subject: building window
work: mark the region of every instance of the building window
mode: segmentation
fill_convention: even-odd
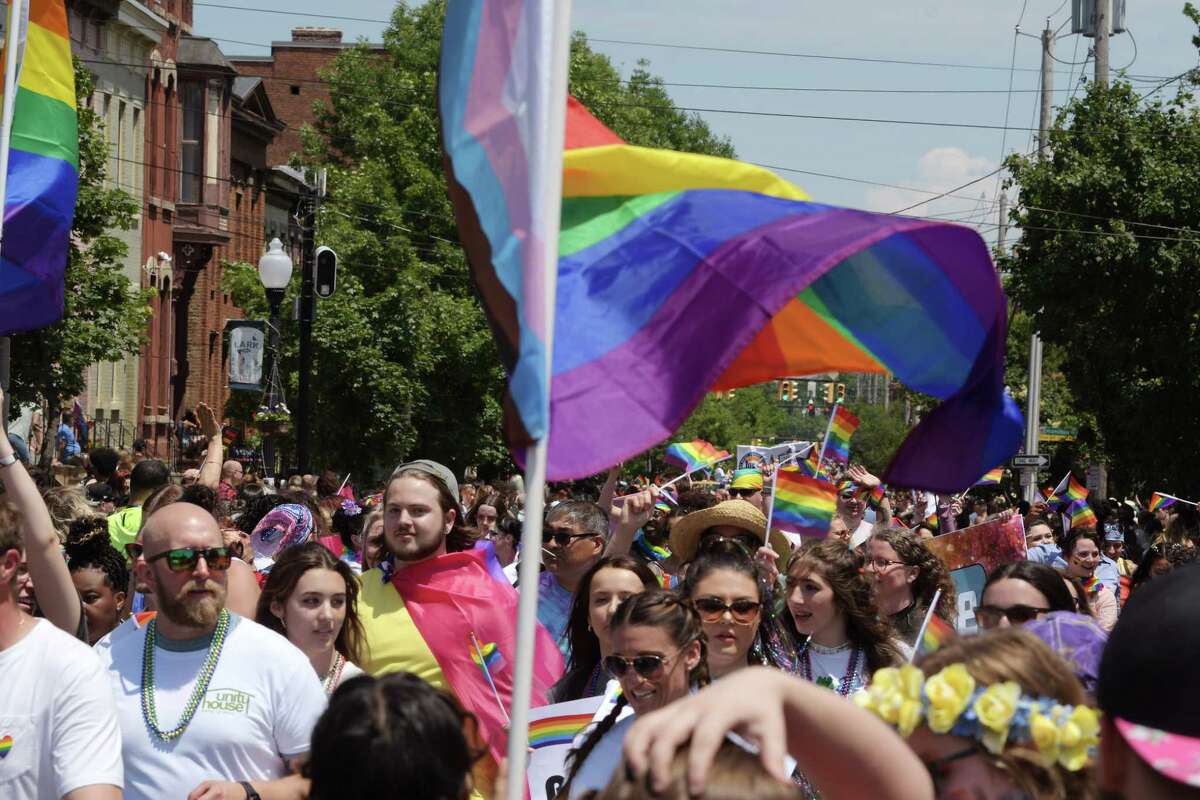
[[[191,81],[181,83],[180,88],[183,117],[183,126],[181,142],[181,154],[182,168],[180,192],[180,200],[184,203],[200,203],[202,198],[204,156],[203,152],[205,119],[204,96],[204,85],[200,82]]]
[[[126,123],[126,103],[122,100],[117,100],[117,118],[115,128],[115,141],[116,159],[115,182],[119,188],[127,188],[126,176],[129,160],[127,150]]]
[[[291,95],[298,96],[301,94],[301,87],[298,85],[290,85],[290,91]]]

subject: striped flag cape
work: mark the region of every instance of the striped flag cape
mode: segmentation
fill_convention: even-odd
[[[0,336],[37,329],[58,321],[63,314],[64,276],[77,191],[79,163],[76,100],[66,9],[63,0],[29,0],[21,19],[15,21],[21,30],[22,47],[18,62],[4,208],[3,246],[0,250]]]
[[[941,222],[843,209],[814,202],[803,191],[759,166],[720,158],[630,145],[598,121],[582,104],[568,97],[562,162],[561,213],[537,205],[553,184],[541,173],[550,139],[532,140],[552,99],[526,89],[547,84],[521,46],[531,4],[514,0],[451,0],[448,5],[439,80],[439,106],[450,193],[464,247],[509,379],[506,433],[518,459],[527,442],[548,434],[548,480],[582,478],[640,453],[667,438],[707,394],[786,376],[831,371],[890,373],[907,386],[942,401],[903,442],[884,476],[888,483],[957,492],[1018,449],[1024,427],[1020,413],[1004,391],[1005,299],[983,239],[970,228]],[[557,269],[536,255],[550,218],[561,219]],[[556,281],[551,368],[544,367],[551,327],[534,312]]]

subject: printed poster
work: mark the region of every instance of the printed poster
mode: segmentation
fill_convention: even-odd
[[[1007,519],[991,521],[939,536],[925,542],[929,550],[939,557],[950,571],[957,592],[958,634],[969,634],[977,632],[978,628],[975,618],[975,609],[980,601],[987,574],[1000,565],[1027,559],[1027,553],[1023,520],[1018,514]]]

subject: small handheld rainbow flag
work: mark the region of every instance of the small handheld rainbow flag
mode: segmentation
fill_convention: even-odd
[[[1065,504],[1069,507],[1078,501],[1086,500],[1089,493],[1086,487],[1079,483],[1074,477],[1073,473],[1069,472],[1055,489],[1048,499],[1051,505]]]
[[[481,645],[473,630],[469,635],[469,645],[471,658],[481,670],[485,679],[490,687],[503,718],[507,723],[509,719],[508,713],[500,696],[492,672],[503,668],[506,663],[494,642]]]
[[[998,485],[1001,481],[1006,468],[1002,465],[991,470],[976,482],[976,486]]]
[[[581,714],[556,716],[530,722],[528,732],[529,748],[536,749],[555,745],[570,744],[574,739],[592,720],[593,714]]]
[[[830,477],[828,467],[822,464],[818,470],[819,452],[818,448],[814,446],[810,448],[806,457],[797,464],[808,477],[828,481]]]
[[[1076,500],[1069,505],[1063,514],[1065,531],[1075,528],[1094,527],[1098,524],[1097,518],[1085,500]]]
[[[769,528],[822,539],[827,535],[836,509],[836,488],[833,484],[792,471],[779,471],[776,473]]]
[[[835,405],[825,445],[825,451],[829,458],[845,464],[849,464],[849,447],[851,438],[860,424],[859,419],[842,406]]]
[[[1098,593],[1102,587],[1101,580],[1094,575],[1083,582],[1083,588],[1087,593],[1092,594]]]
[[[685,472],[689,473],[705,467],[730,456],[727,451],[719,450],[711,444],[705,441],[698,439],[688,443],[674,443],[668,446],[664,457],[666,461],[681,467]]]
[[[1149,510],[1152,512],[1167,508],[1180,502],[1190,505],[1195,505],[1197,504],[1168,494],[1158,492],[1154,492],[1151,496],[1149,503]]]
[[[887,487],[883,483],[871,489],[855,484],[854,484],[857,495],[867,506],[874,510],[878,510],[886,496]]]
[[[939,649],[956,636],[954,629],[946,622],[935,614],[931,616],[918,644],[918,655],[926,655]]]
[[[936,532],[940,527],[940,520],[936,511],[929,515],[923,522],[924,525]]]

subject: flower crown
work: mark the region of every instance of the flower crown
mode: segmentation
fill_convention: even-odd
[[[342,500],[340,507],[343,513],[350,516],[357,516],[361,514],[363,509],[354,499],[346,498]]]
[[[926,679],[923,671],[911,665],[877,670],[866,690],[853,696],[856,704],[872,712],[907,737],[923,720],[932,732],[976,739],[991,753],[1000,755],[1009,741],[1033,744],[1047,767],[1057,764],[1075,772],[1087,765],[1099,741],[1099,713],[1091,707],[1062,705],[1046,698],[1031,698],[1022,694],[1019,685],[1010,681],[980,687],[962,663],[954,663]]]

